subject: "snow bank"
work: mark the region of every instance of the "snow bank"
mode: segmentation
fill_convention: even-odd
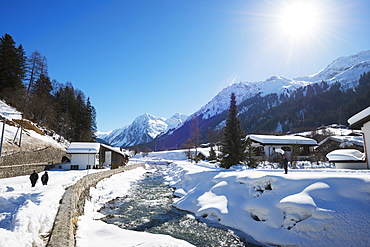
[[[304,246],[366,246],[370,243],[369,222],[370,217],[369,213],[370,171],[346,171],[331,169],[291,170],[286,176],[281,169],[271,170],[248,170],[238,169],[224,170],[184,162],[177,162],[169,166],[166,178],[169,184],[176,188],[175,195],[180,196],[173,205],[180,209],[193,212],[197,216],[216,221],[226,226],[238,229],[250,235],[258,241],[269,244],[287,246],[285,245]]]

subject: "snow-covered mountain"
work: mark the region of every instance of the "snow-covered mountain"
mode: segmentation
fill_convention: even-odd
[[[370,50],[345,57],[341,57],[335,60],[325,68],[313,75],[300,77],[292,79],[285,78],[280,76],[272,76],[264,81],[252,82],[247,82],[243,81],[238,83],[233,84],[225,88],[209,102],[193,115],[202,116],[203,119],[207,119],[218,114],[219,114],[228,109],[230,99],[230,95],[233,91],[236,96],[237,105],[238,104],[249,98],[259,94],[263,96],[273,93],[290,95],[291,92],[300,87],[319,82],[324,81],[330,84],[337,82],[341,83],[343,89],[351,88],[358,85],[359,76],[365,72],[370,71]]]
[[[237,104],[241,102],[258,94],[262,96],[272,93],[282,94],[281,93],[289,94],[289,92],[293,91],[297,88],[310,84],[310,82],[284,78],[279,76],[274,76],[264,81],[256,82],[248,82],[242,81],[238,83],[233,84],[224,89],[215,97],[198,111],[194,115],[200,116],[204,119],[207,119],[218,114],[219,114],[228,109],[230,102],[230,97],[231,93],[235,93]]]
[[[208,136],[211,130],[217,131],[225,122],[230,101],[230,94],[235,93],[237,103],[240,107],[239,115],[242,121],[246,121],[253,118],[257,114],[265,112],[271,108],[277,106],[292,95],[296,96],[298,91],[304,96],[309,92],[306,91],[310,89],[321,91],[329,90],[332,84],[339,82],[343,91],[349,88],[355,88],[358,84],[361,75],[370,71],[370,50],[345,57],[341,57],[335,60],[325,68],[314,74],[309,76],[298,77],[293,79],[286,78],[279,76],[272,76],[264,81],[252,82],[241,82],[233,84],[225,88],[209,102],[199,110],[193,114],[181,125],[176,129],[156,138],[156,142],[167,148],[178,147],[182,145],[189,137],[189,130],[193,119],[198,119],[202,137],[206,142],[213,138]],[[248,123],[250,128],[256,127],[255,124],[262,124],[258,122]],[[320,87],[327,85],[324,89]],[[322,81],[326,81],[323,85]]]
[[[359,75],[369,71],[370,65],[370,50],[364,51],[351,56],[341,57],[335,60],[325,68],[313,75],[297,78],[295,79],[298,80],[307,81],[313,83],[317,82],[324,81],[328,83],[333,83],[337,81],[342,84],[343,89],[354,87],[358,84]]]
[[[175,128],[186,120],[188,116],[178,113],[168,119],[161,117],[157,117],[147,113],[138,117],[129,125],[125,127],[121,128],[105,133],[97,133],[97,137],[110,145],[115,146],[124,147],[131,146],[152,141],[157,136],[166,132],[171,129]]]
[[[299,77],[291,79],[278,76],[272,76],[264,81],[252,82],[242,81],[231,85],[225,88],[210,101],[189,117],[176,118],[175,116],[170,119],[158,118],[145,114],[137,118],[132,125],[116,130],[104,135],[97,136],[112,145],[117,146],[130,146],[151,141],[155,138],[157,142],[166,147],[180,147],[184,141],[188,139],[190,124],[193,119],[198,119],[200,127],[204,129],[203,135],[207,135],[206,132],[210,130],[215,129],[222,124],[226,117],[225,112],[229,106],[231,93],[235,93],[237,104],[241,104],[242,108],[240,114],[244,113],[251,109],[258,111],[264,111],[281,103],[280,96],[289,96],[306,86],[316,84],[324,81],[329,85],[339,82],[343,90],[357,86],[360,75],[370,71],[370,50],[345,57],[341,57],[335,60],[325,68],[312,75]],[[257,96],[266,97],[264,108],[256,107],[256,102],[252,99]],[[268,95],[274,93],[279,97],[269,102]]]

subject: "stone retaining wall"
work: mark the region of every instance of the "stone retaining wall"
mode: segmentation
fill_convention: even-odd
[[[7,154],[1,157],[0,164],[0,178],[5,178],[19,176],[27,175],[31,174],[35,169],[37,173],[48,169],[51,164],[60,163],[63,156],[67,156],[66,154],[66,150],[50,147],[46,147],[41,149],[35,150],[31,150],[15,151]]]
[[[109,177],[115,174],[140,167],[144,167],[145,163],[141,163],[112,170],[90,174],[84,177],[71,186],[67,188],[65,193],[63,196],[59,210],[55,219],[53,228],[47,246],[50,247],[71,247],[75,246],[75,237],[74,237],[77,225],[77,221],[79,216],[83,215],[84,211],[85,200],[90,198],[90,187],[94,187],[101,180]]]
[[[41,163],[37,164],[23,165],[5,166],[7,167],[0,166],[0,179],[3,178],[7,178],[19,176],[30,175],[34,170],[38,173],[43,172],[41,171],[48,170],[51,166],[52,165],[45,163]]]

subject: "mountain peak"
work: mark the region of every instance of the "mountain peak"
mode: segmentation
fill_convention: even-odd
[[[266,109],[277,105],[281,103],[280,98],[281,95],[288,96],[296,90],[306,86],[324,81],[328,84],[339,82],[342,90],[356,86],[361,75],[365,72],[370,71],[370,50],[348,56],[339,58],[335,60],[323,69],[313,75],[291,79],[276,75],[270,77],[263,81],[254,82],[242,81],[232,84],[225,88],[206,104],[190,117],[187,117],[181,114],[175,114],[169,119],[155,117],[146,113],[137,118],[132,125],[137,127],[129,126],[124,129],[125,133],[120,136],[121,140],[117,137],[116,142],[110,142],[111,145],[126,146],[145,142],[147,140],[151,140],[161,133],[167,132],[167,136],[174,135],[170,138],[176,138],[176,132],[180,133],[184,136],[188,134],[188,130],[182,127],[187,126],[196,115],[200,117],[199,121],[208,121],[208,124],[214,121],[224,121],[217,117],[212,120],[211,118],[226,111],[229,106],[231,93],[235,93],[237,104],[243,103],[243,109],[238,113],[242,114],[256,106],[250,102],[255,102],[259,97],[263,97],[273,93],[277,95],[272,97],[276,101],[268,103],[263,102]],[[122,132],[124,131],[113,131],[110,136],[114,136],[114,133]],[[220,123],[212,123],[212,128],[216,126]],[[261,109],[255,109],[255,111],[261,111]],[[165,134],[161,138],[166,139]]]
[[[112,131],[108,134],[101,135],[97,134],[98,138],[99,138],[113,146],[126,147],[148,142],[152,140],[159,135],[166,132],[170,129],[174,128],[186,120],[187,116],[183,114],[177,113],[169,119],[154,116],[148,113],[144,113],[136,118],[131,124],[123,128],[117,129]]]

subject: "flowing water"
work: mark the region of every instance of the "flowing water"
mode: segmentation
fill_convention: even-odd
[[[180,239],[182,239],[196,246],[229,246],[233,247],[242,246],[260,246],[248,242],[237,235],[232,230],[222,227],[216,223],[209,222],[197,219],[191,214],[172,207],[173,199],[173,189],[164,183],[163,176],[159,170],[164,168],[163,165],[154,165],[154,169],[147,173],[144,179],[138,181],[132,187],[129,194],[122,198],[118,198],[108,203],[100,212],[106,216],[101,219],[107,223],[114,224],[122,228],[130,230],[143,231],[158,234],[165,234]]]

